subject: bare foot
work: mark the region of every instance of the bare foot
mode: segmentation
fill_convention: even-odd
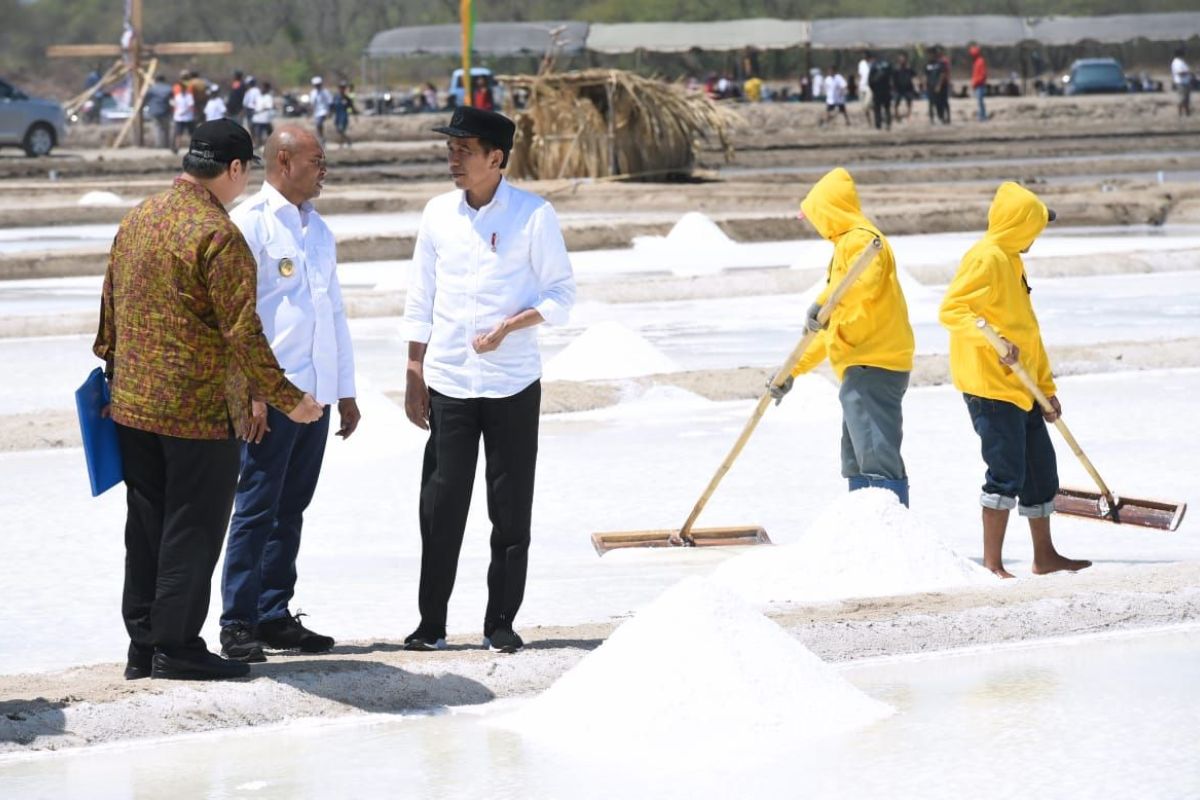
[[[1091,566],[1093,562],[1086,560],[1069,559],[1057,554],[1042,562],[1035,560],[1032,567],[1033,574],[1042,575],[1062,571],[1076,572]]]
[[[998,577],[1005,579],[1012,579],[1016,577],[1009,572],[1002,566],[999,565],[995,566],[985,565],[985,567]]]

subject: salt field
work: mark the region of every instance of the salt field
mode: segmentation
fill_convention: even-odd
[[[423,661],[396,644],[413,627],[420,548],[416,512],[423,435],[394,400],[404,381],[403,346],[396,316],[353,317],[362,424],[353,440],[330,442],[316,498],[306,515],[296,607],[340,642],[329,656],[272,658],[251,680],[201,688],[161,681],[130,691],[117,677],[127,639],[119,617],[125,504],[120,490],[90,499],[78,448],[39,446],[0,453],[0,544],[9,565],[0,612],[0,683],[45,699],[0,721],[0,797],[155,797],[168,782],[180,797],[293,798],[391,794],[416,797],[923,797],[1184,797],[1200,795],[1193,731],[1200,725],[1200,695],[1188,688],[1200,665],[1200,588],[1173,584],[1156,571],[1200,562],[1194,515],[1172,534],[1056,516],[1053,533],[1061,552],[1096,562],[1085,574],[1030,575],[1031,542],[1022,520],[1011,523],[1004,555],[1019,579],[1004,583],[981,567],[978,497],[983,469],[962,397],[947,384],[913,386],[904,400],[904,453],[912,486],[911,510],[880,489],[847,494],[837,466],[841,415],[836,385],[820,373],[801,377],[784,403],[772,408],[703,514],[702,525],[764,525],[776,547],[617,551],[598,559],[588,537],[595,531],[678,527],[750,413],[752,399],[714,400],[655,379],[696,370],[773,367],[792,348],[830,249],[823,241],[735,244],[703,216],[689,216],[669,236],[642,238],[627,249],[573,253],[582,291],[570,324],[541,331],[545,383],[617,387],[611,403],[543,416],[528,593],[518,625],[530,647],[504,660],[477,650],[488,557],[486,505],[472,506],[449,620],[450,650]],[[1062,228],[1039,241],[1029,259],[1054,276],[1030,280],[1047,344],[1085,348],[1116,342],[1166,343],[1200,337],[1200,272],[1189,267],[1127,274],[1056,274],[1070,259],[1200,249],[1200,231]],[[1168,354],[1148,369],[1078,369],[1057,379],[1064,418],[1118,493],[1189,500],[1196,487],[1190,460],[1200,437],[1200,369],[1175,365]],[[94,360],[90,335],[0,338],[8,379],[0,387],[0,417],[63,415]],[[935,316],[945,285],[919,268],[952,265],[975,235],[949,233],[894,238],[920,357],[944,357],[948,341]],[[763,267],[816,271],[804,290],[778,293],[743,287],[728,297],[593,299],[588,290],[661,276],[687,282]],[[37,321],[95,310],[100,278],[0,282],[0,315]],[[393,296],[404,287],[407,262],[345,265],[344,280],[361,298]],[[99,238],[104,225],[1,231],[0,246]],[[344,215],[342,234],[416,222],[401,215]],[[1062,484],[1089,486],[1086,471],[1056,439]],[[215,644],[220,598],[214,595],[204,635]]]

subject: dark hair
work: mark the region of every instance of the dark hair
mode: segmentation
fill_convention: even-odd
[[[183,159],[182,166],[185,173],[193,177],[203,180],[210,180],[218,177],[229,169],[231,162],[221,162],[201,157],[188,152]],[[243,161],[243,169],[249,168],[247,164]]]
[[[485,155],[489,155],[493,151],[501,148],[494,143],[488,140],[480,138],[479,140],[482,149]],[[503,154],[503,159],[500,165],[500,169],[506,168],[509,160],[510,151],[504,149]]]
[[[1185,48],[1180,47],[1175,50],[1174,56],[1179,57],[1183,57],[1185,53]]]

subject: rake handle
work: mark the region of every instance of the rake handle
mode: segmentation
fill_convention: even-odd
[[[739,436],[694,506],[689,516],[677,535],[671,539],[672,544],[695,545],[690,532],[696,520],[721,481],[745,446],[771,402],[772,398],[769,387],[761,397]],[[817,320],[823,326],[850,287],[882,249],[882,241],[876,237],[859,256],[843,278],[833,290],[818,313]],[[817,333],[807,329],[772,379],[772,386],[781,387],[806,351]]]
[[[1117,502],[1114,496],[1059,414],[1054,423],[1061,435],[1097,485],[1109,507],[1110,511],[1115,513]],[[1039,387],[1019,361],[1009,366],[1031,393],[1044,413],[1051,414],[1056,411]],[[1007,355],[1009,351],[1008,343],[982,318],[978,318],[975,325],[1001,356]]]

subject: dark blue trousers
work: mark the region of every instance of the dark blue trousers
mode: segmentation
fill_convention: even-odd
[[[1056,456],[1042,413],[1036,404],[1028,412],[1012,403],[963,393],[975,429],[981,440],[981,453],[987,468],[981,496],[981,504],[990,508],[1009,509],[1019,505],[1019,512],[1026,517],[1046,516],[1053,509],[1053,501],[1059,489]]]
[[[330,413],[328,406],[319,421],[309,424],[294,423],[283,413],[269,406],[268,423],[270,430],[258,444],[243,444],[241,470],[227,543],[223,577],[223,613],[220,621],[222,626],[237,622],[252,625],[281,618],[289,613],[288,604],[293,595],[297,577],[296,564],[300,541],[303,514],[310,502],[316,488],[328,435]]]

